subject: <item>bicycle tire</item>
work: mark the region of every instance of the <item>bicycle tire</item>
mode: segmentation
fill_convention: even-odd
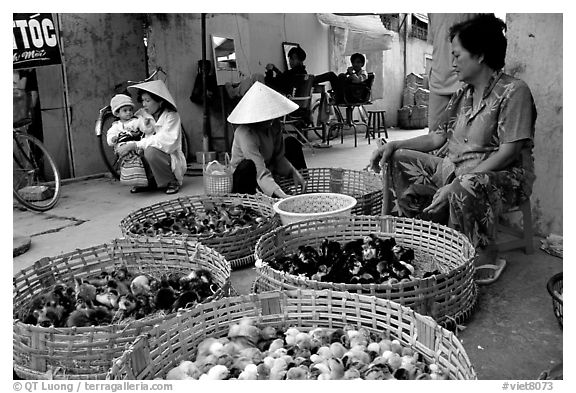
[[[110,108],[103,113],[99,122],[100,131],[97,136],[99,139],[99,148],[100,154],[108,170],[115,179],[120,179],[120,161],[119,156],[115,153],[114,148],[108,145],[107,140],[107,133],[113,122],[117,119],[113,115]]]
[[[56,163],[40,140],[30,135],[20,132],[15,132],[13,138],[13,196],[19,203],[30,210],[39,211],[46,211],[54,207],[58,201],[61,195],[61,178]],[[35,199],[43,197],[43,199]]]
[[[108,170],[115,179],[120,179],[120,164],[121,160],[112,147],[107,144],[107,132],[112,124],[117,119],[113,116],[111,111],[105,111],[102,116],[99,123],[100,131],[98,136],[99,140],[99,148],[101,156]],[[189,144],[187,135],[183,126],[181,127],[182,139],[182,150],[186,159],[188,160]]]

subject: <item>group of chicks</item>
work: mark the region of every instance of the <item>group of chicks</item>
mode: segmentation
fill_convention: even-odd
[[[165,218],[155,221],[149,218],[142,222],[134,223],[130,230],[133,234],[149,236],[191,235],[200,234],[212,235],[217,234],[233,234],[240,230],[245,228],[256,227],[264,223],[266,219],[261,213],[252,208],[239,205],[228,206],[224,204],[220,206],[215,206],[206,207],[205,211],[189,208],[185,208],[180,212],[168,214]]]
[[[449,379],[449,375],[436,364],[430,364],[424,361],[421,354],[401,345],[400,341],[369,331],[365,328],[355,329],[349,326],[343,329],[316,328],[307,332],[301,331],[296,327],[290,327],[283,331],[271,326],[257,326],[250,318],[244,318],[237,324],[231,325],[227,337],[217,338],[210,337],[204,340],[198,345],[195,360],[185,360],[166,373],[165,380],[222,380],[227,379],[250,380],[351,380],[355,379],[376,380],[396,379],[400,380],[427,379]]]
[[[394,238],[381,239],[373,233],[362,238],[350,241],[342,246],[340,242],[326,239],[321,243],[319,251],[309,245],[299,246],[297,252],[278,257],[268,263],[271,268],[291,274],[319,281],[352,284],[390,284],[413,281],[415,272],[414,261],[415,257],[414,250],[397,244]],[[439,271],[424,272],[423,278],[440,273]]]
[[[205,269],[196,269],[187,274],[181,273],[173,273],[162,275],[159,280],[147,274],[131,275],[126,267],[122,266],[111,272],[102,272],[100,276],[90,279],[75,278],[73,285],[57,284],[46,294],[39,295],[32,300],[24,315],[18,316],[24,323],[46,327],[79,327],[98,326],[119,323],[128,320],[137,320],[158,312],[173,312],[179,309],[192,307],[215,293],[218,289],[211,272]]]

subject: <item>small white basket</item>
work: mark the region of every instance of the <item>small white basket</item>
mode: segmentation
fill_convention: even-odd
[[[356,206],[357,201],[354,197],[337,193],[311,193],[292,196],[276,202],[273,206],[274,211],[279,214],[282,224],[285,225],[305,220],[333,216],[346,216],[351,214],[351,210]]]
[[[225,160],[224,169],[220,171],[213,171],[213,166],[218,165],[222,165],[217,161],[211,161],[209,164],[203,163],[203,178],[204,188],[206,195],[222,195],[231,193],[233,184],[233,173],[230,164],[230,159],[227,152],[225,155]]]

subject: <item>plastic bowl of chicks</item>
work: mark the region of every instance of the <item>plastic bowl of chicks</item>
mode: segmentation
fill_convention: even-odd
[[[13,318],[13,351],[14,371],[23,379],[104,379],[114,357],[120,356],[128,343],[157,324],[171,319],[180,313],[205,302],[229,296],[231,292],[230,265],[222,255],[204,245],[171,239],[151,239],[141,240],[117,239],[111,242],[50,257],[44,258],[14,275]]]
[[[352,209],[357,205],[357,199],[351,196],[337,193],[311,193],[309,194],[302,194],[288,197],[277,202],[273,205],[274,211],[279,214],[282,224],[285,225],[310,219],[338,216],[346,216],[351,214]]]
[[[202,306],[183,315],[175,323],[159,325],[147,334],[139,337],[111,367],[106,379],[233,380],[387,380],[476,379],[476,374],[461,343],[455,335],[437,325],[434,321],[396,303],[368,296],[335,291],[291,290],[238,296],[219,300]]]

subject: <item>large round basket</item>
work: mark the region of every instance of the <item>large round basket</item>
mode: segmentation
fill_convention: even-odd
[[[194,310],[179,315],[173,324],[162,324],[139,338],[112,366],[106,379],[145,379],[164,378],[167,372],[184,360],[194,360],[199,343],[209,337],[219,338],[226,336],[231,325],[238,322],[243,318],[253,318],[262,325],[283,328],[294,326],[304,333],[318,327],[334,329],[349,326],[356,328],[364,327],[373,332],[387,332],[394,339],[420,353],[427,362],[433,362],[448,372],[451,379],[477,379],[476,374],[462,345],[455,335],[440,326],[430,318],[421,316],[412,310],[393,302],[369,296],[327,290],[319,291],[298,289],[287,291],[274,291],[227,298],[199,306]]]
[[[156,222],[185,211],[199,211],[204,212],[216,206],[224,206],[228,207],[240,205],[254,209],[264,217],[265,221],[257,227],[243,228],[233,233],[186,235],[163,235],[163,237],[175,238],[196,241],[211,247],[223,255],[230,263],[232,270],[247,265],[254,264],[254,248],[257,241],[262,235],[269,232],[280,225],[280,220],[273,210],[275,200],[263,194],[252,195],[238,194],[229,194],[227,195],[211,195],[184,196],[174,199],[161,202],[142,208],[131,213],[121,221],[120,226],[123,235],[128,238],[138,238],[146,236],[136,234],[132,231],[137,225],[149,220]]]
[[[85,249],[80,249],[54,257],[43,258],[14,276],[13,305],[15,316],[28,308],[32,299],[50,292],[56,283],[70,284],[76,278],[96,277],[103,271],[110,272],[123,265],[134,274],[147,274],[158,276],[164,273],[188,273],[195,269],[202,268],[210,271],[218,287],[214,294],[203,301],[208,302],[229,295],[231,291],[230,266],[223,256],[207,246],[171,239],[149,239],[139,240],[117,239],[111,242]],[[123,353],[126,345],[132,343],[137,336],[147,331],[157,324],[174,318],[178,312],[163,314],[157,312],[148,317],[123,323],[86,327],[44,327],[27,324],[16,318],[13,322],[13,356],[14,370],[22,379],[104,379],[113,359]]]
[[[352,208],[352,214],[363,215],[379,215],[381,212],[381,207],[383,198],[382,189],[382,180],[380,176],[372,172],[338,168],[308,168],[299,170],[306,180],[306,190],[303,192],[300,186],[295,186],[291,178],[277,178],[276,182],[280,185],[284,192],[290,195],[296,195],[304,193],[317,193],[326,192],[343,194],[354,197],[357,201],[357,205]]]
[[[563,272],[561,272],[556,274],[549,279],[547,283],[547,289],[549,293],[552,298],[553,310],[556,317],[560,326],[563,327]]]
[[[388,216],[350,216],[305,221],[280,227],[260,239],[255,250],[257,278],[253,286],[255,292],[283,289],[307,288],[312,289],[328,289],[361,293],[391,300],[412,308],[420,314],[432,316],[438,323],[450,329],[468,317],[476,304],[477,296],[477,288],[473,279],[473,258],[475,254],[474,247],[464,235],[448,227],[426,221]],[[428,271],[438,270],[442,273],[424,279],[416,278],[408,282],[401,282],[394,284],[352,284],[323,282],[294,275],[271,268],[267,262],[275,259],[280,256],[293,253],[302,245],[308,245],[318,249],[323,240],[327,239],[344,243],[370,234],[374,234],[382,238],[393,237],[397,244],[413,249],[415,253],[415,264]]]

